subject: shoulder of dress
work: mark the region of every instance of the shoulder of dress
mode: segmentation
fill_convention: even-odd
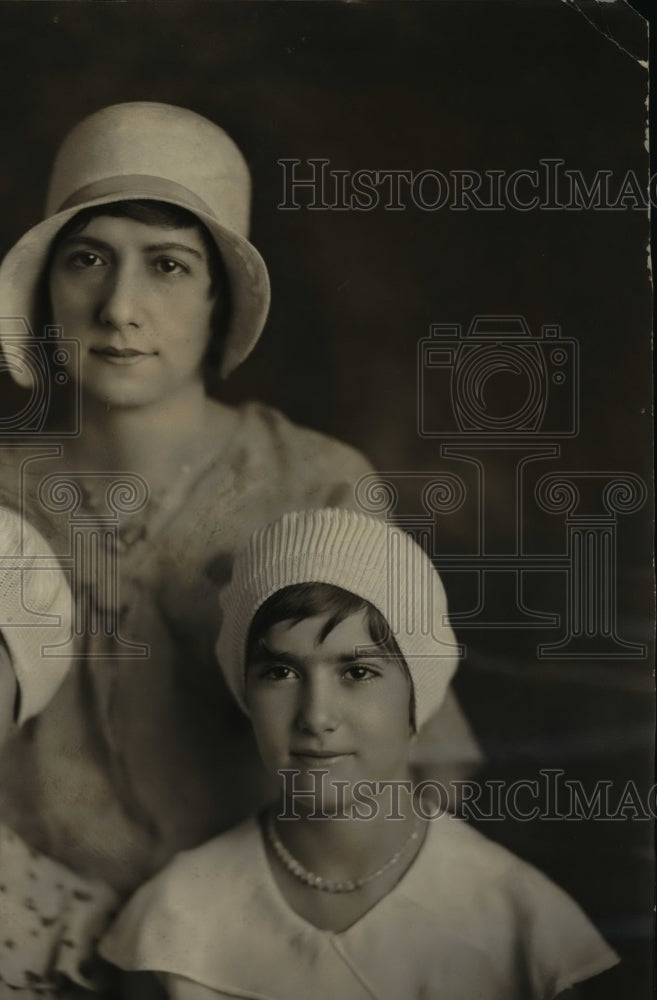
[[[241,409],[242,423],[240,437],[242,461],[255,463],[259,468],[264,462],[284,476],[286,472],[298,480],[304,480],[308,483],[315,481],[322,484],[341,482],[353,483],[374,471],[371,464],[357,448],[320,431],[296,424],[281,412],[264,404],[253,402],[244,405]]]
[[[502,845],[490,839],[468,822],[448,812],[444,812],[437,818],[429,821],[429,828],[425,844],[427,852],[433,852],[458,862],[481,863],[484,867],[505,870],[509,865],[521,860]]]
[[[260,835],[256,822],[252,817],[232,829],[196,847],[180,852],[171,859],[168,864],[136,893],[134,899],[142,898],[142,904],[147,901],[149,906],[165,907],[184,914],[189,903],[192,910],[200,898],[216,899],[223,885],[242,885],[245,889],[251,872],[255,878],[254,855],[257,849]]]
[[[362,461],[365,461],[356,448],[321,431],[298,424],[293,421],[279,410],[266,404],[252,401],[239,408],[242,421],[242,427],[250,433],[257,429],[263,434],[278,440],[282,443],[292,442],[296,447],[299,443],[307,442],[327,452],[335,451],[352,453],[360,456]]]
[[[547,909],[555,913],[566,914],[579,909],[578,904],[566,892],[539,869],[502,845],[490,839],[464,820],[446,814],[432,824],[425,845],[422,892],[423,899],[431,899],[432,877],[451,879],[455,890],[460,884],[462,898],[468,898],[467,886],[484,898],[492,909],[520,922],[524,921],[528,915]]]
[[[250,855],[254,848],[260,841],[261,836],[257,819],[252,815],[237,825],[194,847],[178,853],[162,871],[179,869],[183,871],[189,867],[196,867],[217,860],[222,861],[235,854]]]
[[[522,961],[529,977],[527,997],[555,996],[568,986],[610,968],[618,960],[576,901],[542,872],[501,845],[489,839],[465,821],[445,814],[432,823],[416,866],[400,884],[397,899],[403,908],[401,914],[409,926],[413,918],[409,906],[418,913],[418,925],[435,927],[440,932],[469,942],[509,977],[517,975],[518,961]]]
[[[135,892],[103,939],[100,948],[101,955],[123,969],[143,969],[181,971],[189,961],[189,941],[194,939],[197,952],[207,953],[204,962],[212,961],[217,934],[231,935],[236,913],[245,912],[261,881],[255,839],[260,833],[254,820],[249,820],[195,848],[179,853],[156,875]]]
[[[484,894],[489,904],[500,906],[506,911],[515,910],[517,897],[522,897],[525,884],[537,880],[553,886],[539,871],[503,846],[491,840],[468,823],[447,813],[430,822],[426,838],[416,862],[400,885],[400,895],[421,904],[424,908],[442,910],[447,893],[454,891],[461,900],[467,898],[470,885],[475,892]]]

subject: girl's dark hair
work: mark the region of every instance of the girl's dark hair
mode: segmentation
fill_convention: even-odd
[[[60,230],[53,240],[42,276],[37,297],[37,330],[52,322],[52,314],[48,290],[48,282],[53,258],[62,242],[83,230],[94,218],[105,216],[130,219],[144,224],[174,229],[183,228],[193,228],[199,233],[206,252],[211,283],[210,294],[216,299],[211,319],[213,334],[204,359],[204,375],[207,383],[214,384],[221,359],[231,310],[231,290],[224,262],[215,241],[206,227],[193,213],[176,205],[149,199],[134,199],[85,208],[74,215]]]
[[[366,621],[371,640],[380,655],[395,657],[410,680],[410,675],[404,658],[385,618],[369,601],[332,584],[313,582],[288,586],[278,591],[264,602],[253,617],[247,637],[245,663],[250,662],[257,644],[271,627],[283,621],[291,621],[294,625],[305,619],[322,614],[329,615],[319,635],[320,643],[344,619],[365,610]],[[411,726],[415,725],[413,706],[414,700],[411,695]]]

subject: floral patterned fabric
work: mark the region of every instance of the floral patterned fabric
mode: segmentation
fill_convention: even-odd
[[[7,827],[0,825],[0,998],[57,997],[77,995],[74,984],[91,990],[100,984],[94,973],[94,954],[97,941],[118,908],[118,897],[109,887],[100,882],[83,879],[65,867],[29,847]]]

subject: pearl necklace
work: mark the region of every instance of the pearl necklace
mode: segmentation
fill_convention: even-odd
[[[407,838],[401,846],[382,866],[362,877],[354,880],[332,881],[315,874],[304,868],[298,860],[294,858],[281,841],[276,833],[273,814],[269,812],[266,817],[264,825],[266,836],[277,857],[283,865],[292,875],[305,884],[314,889],[331,893],[343,893],[355,891],[380,877],[391,868],[396,865],[412,844],[418,839],[420,831],[417,823]]]

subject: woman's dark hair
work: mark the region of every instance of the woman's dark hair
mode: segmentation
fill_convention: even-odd
[[[41,279],[37,299],[38,307],[37,330],[52,322],[48,283],[51,265],[58,248],[66,239],[82,231],[94,218],[105,216],[130,219],[148,225],[174,229],[183,228],[193,228],[199,233],[206,252],[211,283],[210,294],[216,299],[211,319],[213,334],[204,359],[204,375],[207,383],[215,383],[221,358],[231,311],[231,295],[230,284],[221,254],[212,236],[204,224],[191,212],[178,206],[156,200],[142,199],[132,199],[82,209],[67,222],[53,239]]]
[[[291,621],[294,625],[305,619],[322,614],[329,615],[319,635],[320,643],[344,619],[365,610],[367,627],[373,644],[380,655],[395,657],[410,680],[410,675],[404,658],[385,618],[370,602],[350,592],[332,584],[313,582],[288,586],[276,592],[262,604],[254,616],[247,636],[245,660],[246,665],[250,662],[257,644],[271,627],[283,621]],[[410,717],[413,729],[415,725],[413,705],[415,701],[411,695]]]

